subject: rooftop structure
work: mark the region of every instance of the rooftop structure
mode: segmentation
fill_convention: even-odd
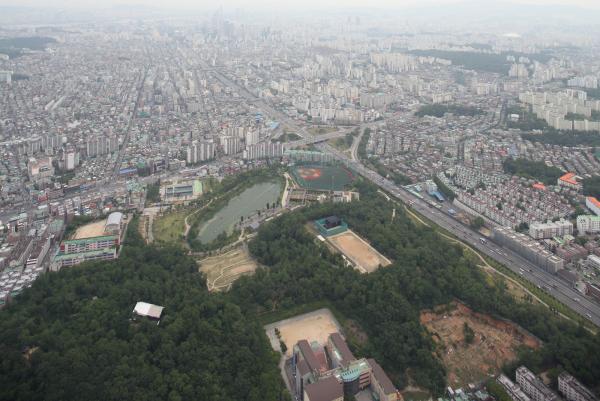
[[[325,237],[326,237],[342,233],[348,229],[347,224],[343,220],[336,216],[331,216],[314,221],[315,225],[319,232]]]
[[[132,312],[134,314],[141,317],[146,317],[155,320],[160,320],[164,307],[144,302],[137,302]]]

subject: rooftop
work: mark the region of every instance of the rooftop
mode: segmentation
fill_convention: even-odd
[[[324,379],[312,384],[308,384],[305,388],[305,391],[311,401],[332,401],[338,399],[344,395],[342,383],[338,381],[335,377],[331,376],[325,379]]]
[[[576,179],[576,174],[574,173],[567,173],[565,174],[559,178],[559,180],[567,183],[573,185],[579,185]]]
[[[140,316],[144,316],[156,319],[160,319],[164,307],[144,302],[138,302],[132,312]]]

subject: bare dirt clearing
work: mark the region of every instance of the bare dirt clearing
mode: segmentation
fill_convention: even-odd
[[[344,232],[327,238],[334,246],[347,257],[363,272],[369,273],[374,271],[380,266],[387,266],[392,262],[375,249],[351,230],[348,230]]]
[[[325,308],[273,323],[264,327],[271,342],[272,346],[276,351],[280,351],[280,347],[279,340],[274,332],[276,327],[279,331],[281,340],[285,343],[287,350],[286,355],[291,356],[295,344],[300,340],[305,339],[310,343],[315,341],[321,344],[326,344],[328,337],[331,333],[340,332],[340,326],[330,310]]]
[[[516,359],[516,352],[519,347],[524,346],[532,348],[538,348],[542,345],[539,340],[512,322],[499,320],[486,315],[474,312],[463,304],[453,303],[431,311],[423,311],[420,316],[420,320],[440,346],[440,355],[448,371],[448,383],[453,387],[461,387],[471,383],[475,383],[499,372],[502,365]],[[466,340],[465,332],[472,329],[473,339],[470,345]]]
[[[251,257],[247,248],[244,244],[240,246],[220,255],[206,258],[198,261],[200,268],[199,270],[205,274],[207,278],[207,286],[210,291],[215,291],[228,290],[233,282],[243,275],[248,274],[252,274],[256,269],[258,265]]]

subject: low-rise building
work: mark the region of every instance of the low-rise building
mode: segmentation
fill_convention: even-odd
[[[540,378],[524,366],[520,366],[516,371],[516,381],[524,392],[530,397],[532,401],[554,401],[558,400],[558,396],[544,384]]]
[[[581,185],[577,180],[577,177],[575,173],[570,172],[565,174],[558,178],[557,183],[560,186],[578,190],[580,189]]]
[[[600,201],[599,201],[594,197],[588,196],[590,197],[586,197],[586,207],[591,211],[597,216],[600,216]]]
[[[300,340],[294,347],[291,365],[295,394],[301,401],[335,401],[343,399],[344,394],[355,394],[368,388],[377,395],[377,399],[384,401],[399,401],[400,394],[384,371],[374,359],[355,358],[340,333],[332,333],[328,338],[327,343],[323,346],[315,342],[311,344],[306,340]]]
[[[506,376],[504,374],[500,374],[497,379],[498,383],[501,384],[513,401],[531,401],[531,399],[522,391],[520,387],[513,382]]]
[[[594,234],[600,232],[600,216],[588,215],[581,215],[577,217],[576,224],[579,235]]]
[[[558,377],[558,386],[559,392],[563,394],[568,401],[598,401],[598,398],[586,387],[582,384],[574,377],[566,372],[562,372]]]
[[[532,238],[537,239],[541,239],[558,237],[562,237],[565,235],[571,235],[573,232],[573,224],[569,221],[564,220],[560,220],[555,222],[537,223],[532,223],[529,228],[529,234]]]
[[[556,256],[547,250],[541,245],[526,235],[518,233],[507,227],[494,227],[492,231],[493,238],[497,243],[510,249],[518,253],[526,259],[550,272],[555,273],[559,270],[564,268],[564,260]]]

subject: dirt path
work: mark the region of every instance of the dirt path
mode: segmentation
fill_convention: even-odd
[[[285,174],[284,172],[285,186],[281,200],[281,207],[285,209],[287,205],[288,193],[290,185],[289,184],[291,180],[291,178],[287,172]]]
[[[207,204],[200,208],[189,214],[185,217],[184,222],[185,227],[183,235],[184,235],[184,238],[188,238],[187,237],[191,228],[191,226],[188,221],[188,218],[202,210],[207,207],[212,203],[214,199],[211,199]]]

